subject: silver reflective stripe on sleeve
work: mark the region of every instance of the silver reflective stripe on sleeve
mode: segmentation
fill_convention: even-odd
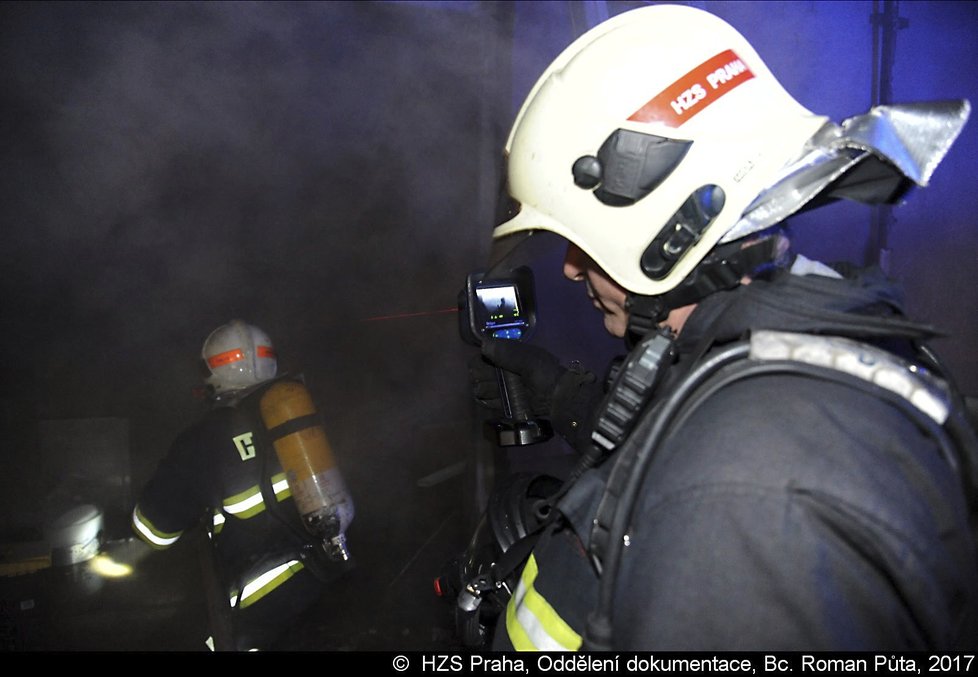
[[[223,499],[223,511],[242,519],[248,519],[261,512],[265,509],[264,500],[259,485],[254,485],[248,489],[233,496]],[[272,486],[276,499],[280,502],[291,496],[291,493],[285,473],[278,473],[271,478]]]
[[[133,510],[132,521],[133,526],[139,535],[152,546],[161,548],[165,548],[176,542],[182,534],[182,531],[168,533],[160,530],[153,526],[151,522],[142,515],[137,505]]]
[[[232,594],[229,599],[231,607],[238,605],[242,608],[245,608],[256,602],[289,579],[304,568],[303,564],[297,560],[290,560],[271,569],[250,580],[243,588],[240,597],[240,606],[238,594]]]
[[[244,492],[224,500],[223,508],[226,512],[233,515],[241,517],[250,517],[263,509],[263,500],[259,488],[256,486]]]

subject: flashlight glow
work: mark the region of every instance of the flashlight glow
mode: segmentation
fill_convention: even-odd
[[[105,554],[100,554],[93,558],[90,565],[93,572],[103,577],[110,578],[118,578],[127,576],[131,574],[133,570],[132,566],[116,562],[112,558]]]

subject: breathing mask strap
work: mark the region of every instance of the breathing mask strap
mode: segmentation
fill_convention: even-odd
[[[664,294],[652,296],[627,293],[626,308],[629,313],[627,341],[633,345],[665,320],[671,310],[697,302],[716,292],[733,288],[739,285],[744,276],[752,275],[764,264],[773,262],[777,256],[779,237],[772,236],[746,247],[739,240],[716,248],[675,288]]]

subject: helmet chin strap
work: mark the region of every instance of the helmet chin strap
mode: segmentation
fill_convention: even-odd
[[[731,289],[739,285],[744,276],[752,275],[763,264],[772,262],[776,259],[779,237],[769,237],[745,247],[739,240],[716,248],[675,288],[661,295],[641,295],[630,292],[626,295],[626,309],[629,313],[626,341],[630,346],[655,329],[666,319],[672,310],[695,303],[718,291]]]

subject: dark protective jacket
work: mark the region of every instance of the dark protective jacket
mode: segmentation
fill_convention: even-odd
[[[133,528],[142,539],[157,549],[169,547],[186,531],[204,519],[208,521],[218,570],[231,605],[246,609],[302,571],[304,566],[299,556],[300,548],[308,541],[274,450],[264,439],[255,405],[262,388],[223,406],[217,406],[177,437],[154,475],[143,490],[133,514]],[[278,501],[274,510],[269,510],[264,497],[274,495]],[[271,479],[263,497],[261,486],[263,477]]]
[[[614,650],[925,650],[978,648],[978,570],[961,478],[941,454],[937,443],[896,406],[864,390],[837,382],[781,373],[739,381],[708,398],[654,454],[640,492],[616,584],[612,617]],[[896,291],[875,274],[851,279],[786,275],[710,296],[695,309],[676,344],[680,358],[648,407],[652,410],[691,366],[752,330],[769,329],[855,337],[909,355],[910,340],[927,337],[928,329],[903,320]],[[622,454],[617,453],[581,477],[558,505],[563,516],[540,537],[494,633],[494,649],[579,649],[587,617],[596,605],[599,580],[588,554],[591,525],[610,473]]]

